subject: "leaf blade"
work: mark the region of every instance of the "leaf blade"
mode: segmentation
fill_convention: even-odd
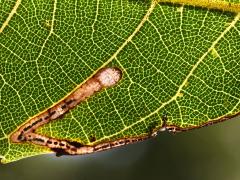
[[[18,38],[14,37],[17,32],[23,32],[16,25],[25,23],[18,17],[12,19],[13,24],[1,34],[1,39],[8,41],[0,41],[3,49],[0,53],[6,63],[1,61],[2,86],[1,95],[6,102],[12,102],[12,98],[19,97],[7,107],[2,108],[5,113],[1,115],[1,126],[4,130],[1,140],[1,153],[5,158],[6,162],[37,154],[50,152],[49,150],[28,144],[12,144],[5,138],[4,133],[9,135],[19,126],[32,116],[48,108],[82,83],[98,69],[106,65],[121,67],[124,73],[122,82],[117,86],[99,93],[82,104],[68,114],[62,120],[51,123],[38,130],[41,134],[62,139],[69,139],[91,144],[91,137],[95,137],[97,143],[129,137],[148,135],[155,128],[163,126],[162,118],[166,114],[168,118],[168,126],[176,126],[184,128],[200,125],[215,117],[226,116],[235,105],[235,109],[231,114],[239,112],[239,89],[230,87],[238,87],[238,73],[239,67],[237,63],[238,57],[236,49],[239,38],[238,30],[239,26],[237,22],[239,15],[234,18],[234,14],[212,11],[185,6],[172,6],[159,4],[153,9],[150,3],[125,1],[124,5],[118,1],[113,5],[108,1],[96,4],[100,1],[91,1],[89,6],[85,6],[84,2],[71,4],[71,7],[82,7],[78,9],[66,7],[63,2],[55,5],[51,4],[44,7],[49,12],[55,11],[55,24],[49,24],[49,19],[53,19],[53,13],[46,14],[39,12],[41,19],[36,18],[34,22],[41,28],[33,33],[42,35],[32,38],[30,32],[19,34],[20,39],[24,40],[23,44],[15,45]],[[194,78],[189,82],[191,72],[195,72],[194,65],[200,65],[199,56],[207,59],[207,65],[203,64],[195,74],[205,80]],[[224,70],[217,55],[226,58],[222,60],[224,65],[232,61],[236,64],[224,69],[231,72],[222,77],[218,77]],[[230,27],[231,31],[225,34],[229,36],[235,32],[231,42],[218,37]],[[210,74],[210,79],[202,74],[203,69]],[[232,46],[230,51],[225,53],[224,48]],[[224,53],[231,57],[235,56],[235,60],[225,57]],[[28,48],[29,44],[34,46],[30,47],[33,52],[29,53]],[[20,9],[18,13],[24,16],[25,12]],[[223,47],[215,41],[227,44]],[[17,77],[18,82],[14,81],[11,77]],[[223,87],[218,88],[218,80]],[[197,91],[198,86],[205,89]],[[214,72],[209,71],[210,64]],[[7,112],[13,108],[16,112]],[[146,15],[150,17],[142,21]],[[219,73],[216,67],[221,67]],[[36,38],[39,45],[35,45]],[[11,46],[12,42],[17,48]],[[9,56],[5,51],[11,52]],[[235,26],[230,26],[233,21]],[[235,71],[235,76],[230,73]],[[179,90],[186,89],[183,93]],[[233,81],[227,81],[230,77]],[[9,70],[5,67],[10,66]]]

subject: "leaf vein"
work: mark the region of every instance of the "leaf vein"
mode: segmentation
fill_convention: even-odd
[[[193,74],[199,65],[204,59],[208,54],[225,35],[228,32],[233,28],[240,18],[240,13],[238,13],[233,20],[229,25],[220,35],[212,44],[208,50],[203,54],[193,67],[189,73],[183,81],[176,93],[172,98],[165,102],[163,102],[161,106],[154,111],[130,125],[123,129],[111,135],[103,137],[96,142],[100,142],[105,139],[108,139],[117,135],[140,123],[144,121],[148,118],[157,113],[164,107],[177,99],[178,95],[182,90],[184,86],[185,86],[189,79]]]
[[[5,20],[0,29],[0,33],[2,33],[5,28],[9,23],[12,18],[17,11],[17,10],[21,3],[21,0],[16,0],[16,2],[12,10],[6,20],[6,22]]]

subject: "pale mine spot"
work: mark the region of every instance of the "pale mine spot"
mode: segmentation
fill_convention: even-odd
[[[105,69],[96,77],[104,87],[109,87],[114,85],[120,80],[122,75],[120,70],[116,68],[109,68]]]

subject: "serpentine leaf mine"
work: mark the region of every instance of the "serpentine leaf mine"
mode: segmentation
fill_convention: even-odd
[[[122,76],[122,72],[120,69],[116,68],[109,67],[100,69],[97,73],[64,99],[59,102],[54,106],[43,112],[37,116],[30,119],[23,125],[16,130],[11,136],[11,141],[15,143],[29,142],[38,145],[44,146],[49,148],[56,152],[59,157],[59,155],[70,154],[72,155],[77,154],[84,154],[108,149],[114,147],[131,143],[144,139],[144,137],[136,138],[131,138],[123,139],[111,142],[104,143],[93,146],[84,146],[77,142],[73,142],[66,140],[60,140],[53,138],[51,138],[35,133],[36,129],[45,124],[57,119],[61,117],[77,105],[91,96],[105,88],[111,87],[117,84],[120,80]]]

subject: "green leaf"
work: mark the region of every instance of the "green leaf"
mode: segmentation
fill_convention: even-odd
[[[229,119],[239,114],[240,110],[240,25],[239,21],[240,15],[239,0],[217,1],[170,1],[179,4],[164,3],[169,1],[121,0],[92,0],[66,1],[62,0],[46,1],[15,1],[1,0],[0,17],[0,156],[5,163],[31,156],[51,152],[50,147],[37,145],[32,141],[14,143],[12,139],[12,134],[20,132],[20,128],[30,122],[33,118],[41,116],[68,98],[73,93],[92,79],[105,67],[114,67],[122,70],[122,78],[112,87],[106,87],[92,95],[71,110],[63,117],[30,131],[45,138],[50,137],[57,141],[61,140],[65,143],[69,143],[76,147],[81,143],[81,148],[92,147],[101,147],[100,150],[106,149],[121,143],[125,144],[154,136],[158,131],[165,130],[176,132],[200,127],[217,122]]]

